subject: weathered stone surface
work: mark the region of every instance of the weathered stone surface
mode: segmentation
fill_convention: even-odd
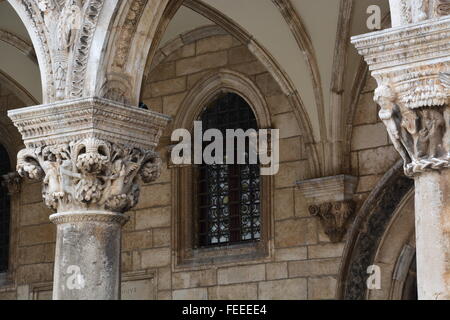
[[[241,284],[225,286],[220,286],[212,287],[208,288],[208,296],[210,300],[256,300],[258,297],[258,288],[257,290],[258,285],[255,283],[248,284]]]
[[[246,282],[250,282],[261,281],[265,279],[265,264],[260,264],[258,265],[245,266],[220,269],[219,268],[217,276],[219,284],[230,284]]]
[[[167,290],[172,288],[172,272],[171,267],[165,267],[163,268],[159,268],[158,271],[158,290]]]
[[[18,264],[28,264],[47,263],[54,262],[55,246],[52,242],[51,244],[47,244],[25,247],[20,247],[18,251]]]
[[[183,59],[177,61],[176,67],[176,71],[178,76],[182,76],[188,74],[198,72],[203,70],[215,68],[225,66],[227,63],[227,53],[223,51],[219,51],[221,52],[210,53],[190,58]]]
[[[31,245],[49,243],[55,242],[56,236],[56,229],[54,225],[48,223],[46,224],[22,227],[21,227],[19,238],[20,238],[19,243],[24,246]]]
[[[303,219],[292,219],[281,221],[275,223],[275,244],[276,248],[291,247],[317,243],[317,227],[316,220],[312,218],[305,218]]]
[[[208,290],[205,288],[193,288],[195,289],[190,289],[174,290],[172,295],[174,300],[207,300],[208,298]]]
[[[340,261],[339,259],[326,259],[322,260],[317,260],[297,261],[288,263],[288,267],[289,277],[306,277],[324,275],[335,275],[338,273]]]
[[[164,114],[170,115],[171,116],[175,116],[182,102],[186,95],[186,91],[181,93],[169,96],[165,96],[163,99],[163,108]]]
[[[186,88],[186,80],[183,76],[178,78],[173,79],[155,82],[152,83],[150,87],[151,93],[153,97],[163,96],[178,93],[185,90]]]
[[[139,209],[160,206],[166,206],[170,205],[171,201],[170,193],[171,193],[171,184],[150,184],[152,185],[141,186],[140,200],[135,209]]]
[[[275,220],[282,220],[288,218],[294,217],[294,210],[293,191],[291,187],[287,189],[279,189],[275,190],[274,201],[275,202],[274,211]]]
[[[43,204],[41,199],[39,203],[30,204],[28,205],[23,205],[21,213],[20,222],[21,226],[31,225],[44,224],[48,223],[48,219],[51,213],[51,211]]]
[[[171,252],[169,248],[155,248],[157,249],[153,249],[143,250],[141,252],[141,267],[145,269],[146,268],[160,267],[165,266],[170,264],[171,258]]]
[[[199,287],[205,287],[212,286],[217,284],[217,275],[216,270],[212,269],[207,269],[205,270],[196,271],[188,272],[181,272],[173,273],[172,280],[174,289],[181,289]]]
[[[175,67],[175,63],[173,62],[167,62],[157,65],[156,67],[153,71],[152,69],[151,75],[148,81],[153,82],[171,79],[176,77]]]
[[[278,261],[287,261],[306,260],[307,258],[307,247],[305,246],[306,247],[286,248],[282,248],[276,249],[275,254],[275,259]]]
[[[304,179],[304,172],[306,171],[307,161],[297,161],[293,162],[289,162],[281,163],[280,162],[279,171],[275,176],[275,184],[276,188],[280,188],[293,187],[296,181]]]
[[[265,73],[265,74],[258,75],[256,78],[256,82],[258,86],[262,91],[265,95],[270,96],[278,95],[283,93],[281,90],[280,86],[278,84],[269,73]]]
[[[289,112],[291,111],[291,107],[288,98],[283,94],[277,94],[279,95],[274,95],[270,96],[267,98],[267,102],[270,107],[271,111],[273,114],[277,114]]]
[[[353,124],[356,126],[366,124],[374,124],[379,121],[378,114],[378,107],[373,99],[373,92],[370,92],[360,95],[359,102],[356,108],[354,118]],[[368,77],[372,79],[374,78]],[[370,82],[373,80],[369,81]]]
[[[292,137],[301,135],[301,133],[297,120],[293,112],[287,112],[289,113],[278,114],[273,117],[273,121],[274,127],[280,130],[280,139]]]
[[[323,299],[327,299],[327,300],[336,298],[336,290],[337,282],[336,278],[332,277],[322,277],[318,278],[308,278],[308,299],[314,300]]]
[[[17,280],[18,284],[24,284],[39,283],[51,281],[53,280],[53,263],[38,263],[40,264],[22,265],[18,267],[17,274]]]
[[[286,262],[282,262],[278,263],[270,263],[266,265],[266,276],[267,280],[273,280],[284,279],[288,277],[287,264]]]
[[[153,243],[152,239],[152,230],[147,230],[143,231],[129,232],[124,232],[122,238],[122,249],[126,251],[132,250],[139,249],[151,248]]]
[[[157,229],[153,229],[153,247],[166,247],[170,245],[171,243],[171,228],[159,228]]]
[[[136,230],[142,230],[150,228],[154,228],[169,227],[171,219],[171,207],[162,207],[150,208],[136,211]],[[152,201],[153,199],[148,199],[147,197],[147,201]],[[157,189],[156,187],[152,189]],[[156,195],[155,199],[156,201]]]
[[[287,280],[269,281],[260,283],[258,292],[259,294],[259,299],[264,300],[305,300],[307,297],[307,279],[289,279]]]
[[[229,50],[229,60],[230,64],[236,64],[247,63],[252,61],[256,59],[255,58],[254,55],[250,52],[246,46],[238,46],[240,47],[236,47]]]
[[[232,47],[233,43],[233,39],[231,36],[227,35],[223,35],[219,36],[210,37],[202,39],[201,39],[197,41],[197,55],[201,55],[202,54],[211,52],[224,50],[229,48]]]
[[[352,143],[352,150],[360,150],[374,148],[382,146],[386,146],[389,142],[389,139],[385,127],[384,123],[379,123],[375,124],[357,126],[353,128]]]
[[[396,163],[399,157],[393,146],[387,146],[374,149],[370,149],[359,152],[359,175],[372,175],[381,174],[385,172]]]
[[[309,246],[308,249],[308,258],[311,259],[330,258],[341,257],[344,249],[345,244],[346,243],[343,242],[339,243],[328,244]]]

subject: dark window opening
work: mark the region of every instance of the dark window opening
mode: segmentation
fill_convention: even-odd
[[[9,255],[9,249],[10,227],[10,198],[8,192],[6,188],[0,184],[0,273],[8,271]],[[7,174],[10,170],[10,164],[8,155],[4,147],[0,145],[0,176]]]
[[[217,164],[211,165],[203,164],[198,166],[197,177],[197,208],[199,217],[198,222],[198,243],[201,247],[234,244],[260,240],[261,235],[260,206],[260,168],[258,164],[248,164],[249,142],[246,138],[246,164],[238,165]],[[215,101],[205,108],[200,117],[203,131],[210,129],[217,129],[221,131],[224,137],[224,157],[226,154],[226,129],[241,129],[245,131],[249,129],[257,129],[257,122],[253,111],[244,99],[235,94],[229,93],[220,96]],[[234,160],[236,164],[237,152],[237,144],[235,140]],[[204,148],[211,142],[206,142],[203,147]]]

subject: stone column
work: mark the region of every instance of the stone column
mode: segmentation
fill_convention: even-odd
[[[128,218],[124,213],[137,204],[139,193],[139,181],[151,182],[159,176],[161,160],[154,150],[169,118],[154,112],[95,97],[72,100],[10,111],[9,116],[22,134],[26,148],[19,152],[17,168],[20,175],[43,181],[43,197],[46,205],[54,211],[49,219],[57,225],[57,231],[53,299],[120,299],[120,274],[121,228]]]
[[[369,65],[373,77],[377,80],[378,86],[375,92],[375,100],[381,107],[379,115],[385,124],[392,142],[404,160],[405,174],[415,179],[415,212],[416,218],[418,299],[450,299],[450,134],[449,86],[450,82],[450,29],[449,4],[439,0],[391,0],[391,11],[394,28],[356,37],[351,40]]]

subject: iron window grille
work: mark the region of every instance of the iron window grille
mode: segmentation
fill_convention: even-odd
[[[261,213],[260,192],[260,169],[259,164],[248,164],[249,139],[246,140],[246,164],[215,164],[211,165],[203,164],[196,167],[196,189],[197,193],[196,200],[198,216],[198,237],[197,242],[200,247],[208,247],[235,244],[261,240]],[[203,131],[210,129],[219,129],[225,138],[226,129],[257,130],[257,123],[254,113],[245,100],[236,94],[227,93],[220,96],[204,109],[200,117]],[[235,140],[234,159],[236,163],[237,151],[237,144]],[[224,139],[224,157],[226,154],[226,139]],[[210,143],[205,142],[203,149]]]

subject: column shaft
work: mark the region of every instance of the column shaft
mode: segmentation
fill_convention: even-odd
[[[450,170],[432,171],[423,173],[415,178],[415,196],[416,234],[418,295],[420,300],[443,300],[450,299],[450,200],[449,196]]]

